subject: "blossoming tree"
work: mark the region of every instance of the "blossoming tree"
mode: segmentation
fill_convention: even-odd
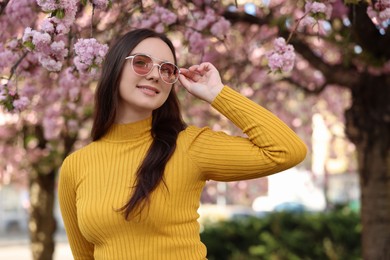
[[[276,96],[275,92],[282,91],[282,97],[294,95],[295,86],[310,94],[318,94],[329,88],[337,88],[350,91],[352,99],[350,108],[345,111],[346,133],[357,149],[362,197],[363,259],[388,259],[387,246],[390,240],[390,190],[389,141],[390,123],[390,33],[388,28],[390,16],[390,0],[294,0],[226,1],[198,0],[194,1],[168,0],[153,1],[67,0],[0,0],[0,103],[3,109],[0,136],[0,171],[2,179],[10,179],[17,174],[26,174],[30,181],[31,216],[29,225],[34,259],[50,259],[54,249],[53,237],[55,221],[52,213],[56,174],[65,156],[88,140],[93,92],[99,70],[109,44],[121,34],[133,28],[145,27],[170,34],[177,48],[181,67],[202,61],[211,61],[220,69],[224,80],[245,94],[262,103]],[[187,118],[204,108],[193,102],[183,102]],[[299,120],[283,118],[296,126],[300,126]],[[223,119],[216,117],[216,127],[224,125]],[[192,97],[182,96],[186,100]]]

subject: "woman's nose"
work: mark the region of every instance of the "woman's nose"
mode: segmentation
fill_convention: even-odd
[[[158,80],[160,76],[159,71],[159,64],[153,64],[153,66],[151,70],[147,76],[145,77],[148,79]]]

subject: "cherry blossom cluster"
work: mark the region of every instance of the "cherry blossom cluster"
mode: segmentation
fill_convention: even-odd
[[[323,27],[323,24],[325,21],[330,19],[332,12],[332,6],[330,2],[330,1],[319,2],[319,1],[306,0],[305,7],[305,12],[303,16],[299,21],[299,28],[313,28],[316,24],[318,27],[318,31],[321,35],[325,35],[325,31]]]
[[[274,49],[268,53],[267,54],[268,61],[268,65],[271,71],[274,72],[288,72],[292,70],[294,66],[295,60],[296,55],[295,54],[293,46],[291,44],[287,44],[284,38],[280,37],[275,39],[273,43],[274,45]]]
[[[12,41],[5,45],[4,46],[1,42],[0,45],[0,73],[3,72],[4,69],[8,68],[17,62],[18,56],[14,50],[14,46],[12,46],[10,45],[15,43],[15,41]]]
[[[225,38],[229,31],[231,27],[231,23],[223,17],[216,14],[214,10],[207,7],[205,11],[196,11],[191,13],[192,17],[187,24],[188,29],[185,32],[185,37],[189,43],[190,51],[193,53],[201,53],[209,42],[203,35],[208,30],[212,36],[216,37],[221,40]]]
[[[26,26],[32,21],[34,16],[35,16],[34,12],[31,12],[31,8],[33,8],[34,3],[35,5],[36,0],[11,0],[7,5],[5,11],[6,15],[10,18],[8,19],[14,22],[19,23],[24,26]]]
[[[68,50],[62,36],[69,32],[70,28],[74,22],[77,10],[77,0],[62,1],[54,0],[37,0],[37,3],[43,11],[52,14],[45,18],[40,25],[40,30],[34,30],[28,26],[25,30],[22,41],[25,46],[36,54],[41,65],[48,70],[59,72],[62,68],[64,59],[68,54]]]
[[[25,29],[23,37],[23,44],[30,50],[37,54],[39,61],[43,67],[50,71],[59,72],[62,68],[63,62],[68,54],[68,48],[65,43],[64,39],[65,39],[64,35],[70,31],[70,28],[74,23],[77,11],[77,5],[80,0],[69,0],[65,1],[51,0],[37,0],[37,3],[43,11],[51,14],[42,21],[40,25],[40,30],[34,30],[28,27]],[[109,0],[92,0],[92,4],[97,8],[106,8],[110,2]],[[102,51],[99,45],[94,44],[90,47],[97,46],[96,54]],[[76,59],[84,65],[87,64],[84,60]],[[95,64],[89,64],[92,65],[101,64],[99,63],[99,54]],[[75,66],[81,71],[81,64],[79,63]],[[91,54],[90,50],[87,54]]]
[[[96,8],[101,9],[105,9],[111,4],[111,0],[92,0],[92,3]]]
[[[11,84],[3,85],[5,84],[0,84],[0,104],[6,108],[9,112],[18,112],[22,111],[26,108],[29,103],[29,102],[28,98],[23,96],[19,98],[19,96],[15,90],[14,86]]]
[[[390,23],[390,0],[378,0],[377,2],[372,5],[370,5],[367,9],[367,13],[369,17],[370,17],[374,24],[381,28],[386,28]]]
[[[62,1],[54,0],[37,0],[37,4],[41,7],[43,11],[52,14],[42,21],[41,27],[42,31],[49,33],[64,34],[68,33],[72,24],[74,22],[77,11],[77,6],[78,0],[60,0]]]
[[[53,36],[46,32],[42,32],[34,30],[29,27],[27,27],[24,32],[23,39],[23,43],[30,51],[34,51],[38,57],[39,61],[43,67],[50,71],[60,71],[62,68],[62,64],[65,58],[68,54],[68,50],[65,45],[65,42],[62,40],[53,41]]]
[[[141,28],[149,28],[153,29],[157,32],[161,32],[160,33],[164,32],[166,26],[168,26],[174,24],[177,20],[177,15],[169,10],[165,8],[160,6],[155,6],[157,7],[153,9],[153,14],[150,15],[146,14],[146,13],[138,17],[132,22],[134,27]]]
[[[74,46],[75,54],[74,60],[74,64],[78,71],[82,74],[91,73],[91,75],[95,75],[99,66],[102,62],[108,50],[108,44],[101,44],[94,38],[90,38],[88,39],[79,39]]]

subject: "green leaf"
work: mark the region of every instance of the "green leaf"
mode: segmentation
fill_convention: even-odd
[[[54,14],[57,18],[62,19],[64,18],[65,14],[65,13],[64,9],[56,9],[58,10],[54,11]]]
[[[359,4],[359,2],[363,1],[361,0],[344,0],[344,4],[347,4],[345,5],[350,4],[354,4],[355,5]]]
[[[27,48],[29,50],[33,51],[35,49],[35,45],[31,42],[33,41],[27,41],[23,43],[23,46]]]

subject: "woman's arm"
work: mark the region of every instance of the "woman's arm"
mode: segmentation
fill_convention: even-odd
[[[256,178],[279,172],[292,167],[301,162],[306,156],[307,148],[300,138],[282,121],[269,111],[226,86],[221,88],[219,84],[220,80],[218,71],[208,62],[203,68],[208,67],[208,71],[203,74],[196,71],[202,68],[201,64],[192,71],[184,71],[183,77],[188,76],[182,83],[189,92],[211,103],[214,108],[224,115],[242,130],[248,137],[242,137],[230,136],[222,132],[214,132],[207,128],[202,129],[190,128],[186,130],[189,140],[188,153],[202,171],[205,179],[224,181],[242,180]]]
[[[83,235],[82,235],[78,226],[77,216],[75,183],[72,174],[72,167],[67,157],[64,162],[61,168],[59,178],[58,190],[59,204],[67,235],[74,259],[77,260],[90,260],[94,259],[93,254],[94,250],[94,246],[85,239]]]

